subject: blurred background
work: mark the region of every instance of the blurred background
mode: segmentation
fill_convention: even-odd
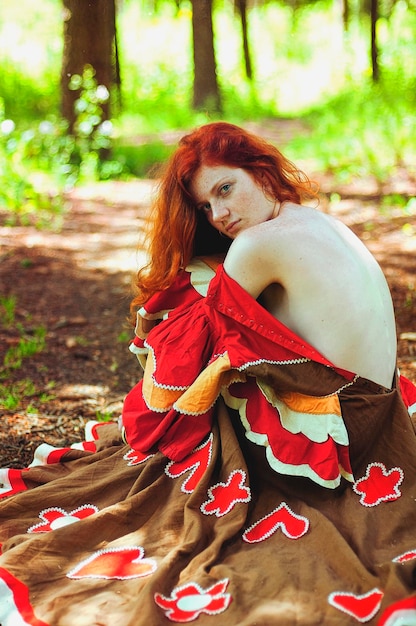
[[[294,161],[308,164],[309,169],[333,176],[340,182],[367,176],[381,185],[397,176],[414,180],[416,157],[416,6],[413,0],[206,0],[18,0],[1,0],[0,11],[0,206],[16,221],[23,221],[35,212],[60,213],[62,192],[85,181],[152,177],[155,165],[164,160],[183,131],[211,120],[221,119],[262,130],[271,140],[284,141],[284,152]],[[396,199],[406,208],[409,197]]]

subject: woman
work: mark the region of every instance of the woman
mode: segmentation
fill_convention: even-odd
[[[42,447],[30,469],[0,471],[0,496],[11,496],[0,503],[0,623],[48,626],[110,624],[141,625],[197,622],[201,626],[313,626],[330,625],[415,623],[416,435],[409,415],[416,406],[416,389],[394,372],[395,336],[390,296],[378,265],[354,235],[336,220],[300,203],[317,197],[311,183],[272,146],[230,124],[214,123],[197,130],[183,139],[164,173],[149,236],[149,264],[138,273],[138,293],[131,308],[139,308],[137,334],[132,347],[145,365],[144,379],[125,398],[123,420],[128,445],[122,444],[116,424],[93,424],[88,442],[61,450]]]
[[[171,459],[179,460],[189,454],[211,429],[215,402],[220,392],[231,409],[240,403],[232,396],[237,380],[230,381],[237,372],[249,372],[250,362],[277,362],[281,345],[292,345],[292,360],[307,359],[321,364],[317,375],[322,376],[322,364],[336,375],[327,389],[313,388],[311,396],[330,395],[353,384],[357,394],[360,380],[389,391],[393,386],[396,355],[395,323],[391,296],[381,269],[367,249],[349,229],[334,218],[300,203],[305,198],[317,198],[313,184],[272,145],[234,125],[219,121],[202,127],[183,138],[163,174],[149,234],[149,264],[138,273],[138,294],[131,306],[143,305],[138,314],[137,336],[131,350],[141,356],[150,348],[152,358],[145,366],[145,378],[126,397],[122,420],[125,438],[133,448],[146,452],[156,447]],[[352,470],[347,453],[350,434],[338,425],[323,425],[317,440],[332,440],[333,452],[320,450],[307,438],[314,453],[298,448],[298,441],[287,437],[287,427],[279,431],[273,418],[260,426],[241,414],[246,436],[265,446],[269,464],[278,473],[308,477],[319,484],[335,489],[343,477],[352,480]],[[225,251],[215,277],[208,272],[206,290],[199,293],[208,297],[195,303],[196,291],[183,291],[183,277],[193,257]],[[249,306],[253,324],[283,337],[278,347],[266,342],[261,351],[247,351],[245,358],[230,360],[230,353],[243,354],[246,343],[252,345],[243,328],[249,322],[243,319]],[[239,323],[229,330],[225,317],[217,317],[220,305],[238,310]],[[219,354],[227,356],[227,365],[211,379],[208,375]],[[306,393],[304,374],[298,386],[283,388],[283,393]],[[218,288],[224,290],[222,304],[211,306]],[[353,446],[355,460],[361,457],[360,446],[364,440],[360,437]],[[169,322],[148,333],[170,310]],[[282,397],[268,400],[275,408],[279,402],[290,412]],[[265,319],[255,299],[274,317]],[[237,309],[228,290],[237,293],[240,301]],[[189,415],[200,415],[197,427],[189,422]],[[281,355],[281,368],[290,358]],[[248,394],[249,383],[244,379],[244,393]],[[210,255],[208,265],[215,269],[214,259]],[[281,441],[269,446],[272,436]],[[163,388],[172,390],[164,397]],[[321,416],[329,414],[323,406]],[[305,434],[305,426],[296,427]]]
[[[223,122],[217,122],[202,127],[182,139],[163,176],[150,239],[150,264],[138,274],[139,295],[133,302],[133,307],[144,302],[154,292],[170,285],[179,269],[186,266],[193,256],[225,251],[233,241],[224,263],[225,272],[253,297],[259,299],[269,312],[336,364],[391,389],[396,358],[396,339],[393,307],[388,287],[380,268],[369,252],[348,228],[332,217],[300,203],[303,198],[313,199],[317,196],[310,181],[272,145],[236,126]]]

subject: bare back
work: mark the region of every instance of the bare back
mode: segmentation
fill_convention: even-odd
[[[385,278],[378,264],[362,242],[344,225],[334,218],[313,209],[288,203],[283,205],[278,216],[244,231],[235,239],[225,260],[224,266],[227,273],[255,298],[260,298],[261,303],[278,319],[313,346],[335,365],[390,388],[396,363],[396,335],[393,305]]]

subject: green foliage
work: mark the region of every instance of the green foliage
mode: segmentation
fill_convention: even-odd
[[[110,122],[103,122],[102,106],[109,95],[96,83],[92,67],[71,79],[71,87],[81,91],[76,106],[77,121],[72,136],[59,116],[59,79],[62,44],[60,5],[54,0],[41,0],[35,5],[29,0],[15,4],[8,0],[0,4],[0,37],[8,44],[0,61],[0,93],[5,107],[0,112],[0,207],[5,207],[15,223],[37,222],[40,226],[52,216],[59,222],[64,190],[80,182],[130,176],[150,176],[154,166],[168,157],[176,138],[169,140],[170,130],[187,129],[217,118],[213,114],[191,110],[193,70],[190,5],[125,2],[118,5],[118,25],[122,78],[121,103]],[[416,15],[403,0],[394,3],[378,25],[382,79],[377,87],[370,84],[369,32],[368,17],[358,15],[358,5],[353,5],[348,33],[344,32],[339,5],[325,0],[311,4],[306,2],[283,4],[267,2],[252,8],[249,14],[249,33],[255,77],[251,84],[244,75],[240,24],[230,3],[216,4],[214,21],[218,74],[224,109],[221,118],[244,125],[245,121],[299,115],[309,124],[310,133],[288,145],[291,158],[312,161],[314,168],[336,172],[340,179],[371,174],[381,181],[397,167],[413,167],[415,138]],[[155,138],[163,134],[163,141]]]
[[[46,348],[46,330],[42,325],[31,329],[26,328],[16,320],[16,297],[12,295],[8,297],[0,297],[0,324],[7,330],[9,335],[13,335],[13,344],[4,352],[3,361],[0,365],[0,409],[13,410],[19,406],[23,398],[39,394],[31,380],[16,378],[15,373],[21,368],[24,359],[29,359]]]
[[[0,324],[6,328],[10,328],[15,321],[16,303],[16,296],[12,295],[8,297],[0,296]]]
[[[70,160],[75,178],[77,182],[114,178],[122,174],[123,168],[119,162],[107,158],[112,148],[112,140],[113,126],[111,121],[104,119],[103,106],[111,97],[105,85],[98,85],[95,76],[95,70],[90,66],[86,66],[82,75],[73,74],[69,83],[69,89],[80,92],[79,98],[75,102],[75,112],[76,118],[73,131],[73,136],[72,152]]]
[[[130,174],[139,178],[151,178],[159,165],[163,164],[170,155],[174,147],[167,145],[163,142],[150,140],[150,143],[145,142],[138,145],[132,145],[121,143],[115,143],[112,153],[113,159],[121,165],[124,171],[128,171]]]
[[[25,127],[59,114],[60,100],[60,64],[63,43],[62,32],[62,3],[55,0],[45,0],[35,3],[31,0],[0,0],[0,97],[4,102],[6,118],[12,118],[18,127]]]
[[[122,85],[122,94],[123,110],[116,123],[120,135],[124,137],[138,133],[152,134],[171,129],[184,128],[204,122],[206,115],[192,111],[190,104],[191,98],[192,75],[181,68],[168,65],[162,62],[142,67],[125,62],[125,74],[130,77]]]
[[[59,81],[54,81],[45,76],[41,81],[30,73],[26,73],[19,67],[0,66],[1,84],[0,95],[3,101],[5,110],[12,112],[15,120],[22,121],[27,124],[33,122],[33,120],[41,121],[49,116],[52,111],[58,114],[60,102],[59,91]],[[17,98],[15,94],[19,94]]]
[[[8,224],[26,224],[33,223],[40,228],[49,225],[59,226],[63,205],[63,193],[76,184],[118,177],[124,173],[124,167],[122,161],[110,159],[113,127],[111,121],[104,120],[102,105],[109,99],[109,93],[105,87],[96,83],[94,69],[87,65],[82,76],[72,75],[70,85],[71,89],[81,91],[75,103],[76,118],[73,133],[68,133],[68,124],[59,118],[50,118],[23,130],[17,128],[13,120],[5,119],[3,103],[0,99],[0,207],[6,210],[9,216]]]
[[[8,349],[5,355],[3,365],[3,370],[1,370],[0,374],[2,377],[5,373],[9,374],[10,370],[15,370],[21,367],[23,359],[31,357],[44,349],[46,330],[42,327],[35,328],[30,335],[21,325],[17,325],[17,330],[19,331],[20,335],[16,345]]]
[[[354,83],[347,89],[321,106],[313,109],[303,118],[311,129],[308,140],[298,137],[291,141],[288,148],[293,159],[313,159],[316,169],[337,174],[339,180],[347,180],[354,176],[372,176],[381,183],[399,167],[414,171],[416,159],[416,118],[414,114],[416,106],[416,81],[397,69],[394,73],[385,71],[382,80],[379,84],[365,83],[358,88]]]
[[[109,422],[114,421],[115,417],[114,413],[111,411],[105,411],[97,410],[96,413],[96,420],[99,422]]]
[[[46,153],[41,149],[43,140],[44,130],[40,124],[36,131],[30,129],[21,132],[17,130],[14,121],[9,119],[4,119],[2,102],[0,99],[0,207],[9,213],[9,224],[27,224],[32,220],[38,226],[42,226],[60,213],[60,201],[52,187],[43,188],[42,183],[34,167],[40,149],[41,155]]]

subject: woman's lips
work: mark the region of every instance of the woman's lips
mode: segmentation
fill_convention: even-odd
[[[225,230],[228,235],[233,234],[234,230],[235,231],[237,226],[239,222],[239,220],[235,220],[237,221],[232,222],[227,226]]]

